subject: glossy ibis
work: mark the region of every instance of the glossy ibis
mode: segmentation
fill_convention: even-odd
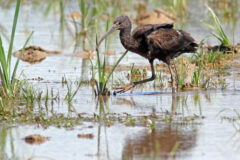
[[[122,44],[126,49],[130,51],[138,54],[148,59],[151,66],[152,73],[152,77],[150,78],[135,82],[127,85],[116,87],[116,89],[121,89],[116,93],[121,93],[126,91],[134,87],[139,84],[154,80],[155,78],[155,73],[153,63],[155,59],[159,59],[167,64],[171,75],[172,85],[172,92],[174,92],[177,86],[177,82],[176,75],[173,69],[173,63],[171,62],[173,58],[177,57],[183,53],[190,52],[195,52],[198,45],[194,41],[190,34],[186,32],[181,30],[177,30],[173,29],[173,24],[149,24],[138,27],[131,32],[132,25],[130,20],[128,16],[120,16],[115,19],[113,26],[101,39],[98,44],[98,47],[105,38],[110,34],[116,30],[120,30],[120,39]]]

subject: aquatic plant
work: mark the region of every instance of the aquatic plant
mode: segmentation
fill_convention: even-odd
[[[108,82],[115,69],[120,62],[127,53],[128,52],[127,49],[124,53],[117,61],[112,67],[112,68],[108,75],[106,75],[106,60],[104,55],[103,58],[103,64],[101,61],[99,50],[99,44],[96,35],[96,42],[97,62],[98,70],[97,68],[98,76],[98,81],[95,82],[97,89],[95,92],[95,95],[108,95],[110,93],[107,88]],[[107,31],[109,27],[109,21],[107,21],[105,28]],[[105,41],[105,50],[107,47],[107,38]],[[92,72],[93,74],[95,73],[93,72]]]
[[[172,149],[170,153],[169,152],[168,160],[170,160],[174,159],[175,156],[178,149],[180,145],[180,143],[181,142],[177,141],[176,142]]]
[[[65,100],[69,103],[71,103],[73,99],[79,90],[81,85],[80,81],[77,85],[77,87],[74,91],[74,93],[72,87],[72,82],[68,82],[68,80],[66,84],[67,86],[67,90],[68,90],[64,100]]]
[[[233,127],[237,130],[236,131],[240,132],[240,113],[237,109],[233,108],[225,108],[218,112],[217,116],[218,116],[224,112],[231,111],[229,112],[233,114],[236,116],[222,116],[221,119],[229,121],[231,124],[232,122]]]
[[[178,68],[177,70],[175,66],[176,74],[177,81],[178,87],[179,89],[183,89],[184,87],[184,83],[187,77],[187,73],[188,69],[190,63],[189,62],[185,68],[184,66],[183,59],[184,57],[182,56],[180,64],[179,63],[178,59],[177,62],[177,68]],[[180,72],[178,72],[178,69],[180,69]]]
[[[147,77],[147,70],[145,69],[144,68],[141,72],[141,70],[136,68],[134,63],[133,63],[130,70],[130,74],[127,75],[127,77],[131,82],[138,81],[139,81]]]
[[[206,20],[201,20],[201,22],[208,26],[210,29],[214,31],[214,32],[211,34],[215,37],[220,41],[222,45],[227,46],[231,44],[229,40],[222,27],[221,23],[219,19],[215,13],[212,8],[210,8],[207,4],[206,6],[209,11],[210,11],[212,18],[212,23],[214,24],[211,24],[205,21]]]
[[[60,13],[60,33],[62,33],[63,35],[64,29],[65,18],[64,15],[64,4],[63,0],[61,0],[59,1]]]
[[[32,108],[36,99],[36,94],[34,89],[33,86],[27,86],[27,87],[22,89],[23,93],[23,98],[24,98],[26,102],[26,106],[31,106]]]
[[[194,71],[193,76],[193,81],[194,85],[196,85],[198,87],[200,83],[200,79],[202,76],[202,65],[203,65],[202,61],[198,61],[196,62],[198,67],[197,71]]]
[[[98,80],[96,84],[97,90],[95,93],[97,95],[108,95],[109,93],[107,88],[108,82],[115,69],[127,53],[128,51],[127,49],[122,55],[112,67],[111,71],[110,71],[107,76],[106,71],[105,65],[106,67],[105,56],[102,64],[101,60],[99,50],[100,49],[96,48],[97,56],[98,76]],[[98,42],[96,37],[96,44],[98,47]]]
[[[11,75],[11,61],[13,45],[17,23],[19,12],[21,1],[22,0],[18,0],[17,3],[16,7],[15,12],[12,29],[10,42],[8,52],[7,57],[5,56],[5,52],[4,50],[2,40],[0,35],[0,74],[1,82],[3,89],[3,93],[1,93],[5,96],[7,96],[13,93],[14,89],[16,73],[18,67],[19,61],[21,57],[23,51],[25,47],[29,41],[33,33],[33,32],[30,34],[26,41],[19,57],[15,64],[13,71]]]
[[[82,31],[81,29],[81,34],[86,35],[87,29],[87,24],[89,23],[87,18],[90,6],[87,4],[85,3],[88,1],[82,0],[77,1],[79,2],[79,6],[81,13],[82,16],[81,21],[81,27]]]
[[[217,60],[219,60],[220,59],[222,54],[220,53],[222,52],[216,51],[218,52],[209,51],[204,55],[206,55],[206,59],[208,63],[212,63],[213,64],[217,62]]]

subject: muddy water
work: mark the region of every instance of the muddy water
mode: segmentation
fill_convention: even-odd
[[[232,123],[222,119],[223,116],[232,118],[238,116],[233,112],[228,110],[218,114],[221,111],[227,108],[235,109],[239,112],[239,88],[238,67],[227,71],[231,74],[227,79],[229,86],[226,90],[192,91],[180,92],[174,98],[169,90],[164,90],[152,87],[152,83],[143,88],[136,89],[132,95],[128,93],[116,96],[111,96],[105,103],[105,112],[113,115],[117,114],[121,117],[125,117],[127,113],[136,119],[155,114],[164,120],[165,116],[171,115],[174,120],[172,123],[164,121],[153,121],[156,127],[155,129],[151,129],[143,123],[138,122],[133,126],[128,126],[123,123],[115,122],[110,126],[103,123],[82,121],[82,125],[77,126],[72,129],[49,127],[45,129],[36,125],[17,124],[15,125],[1,125],[0,141],[1,145],[0,154],[0,159],[54,159],[58,160],[73,159],[189,159],[240,159],[239,148],[240,147],[239,140],[240,136],[234,127]],[[76,45],[72,23],[67,19],[70,29],[64,28],[64,33],[60,32],[59,13],[57,9],[46,16],[43,12],[47,8],[47,4],[33,5],[26,4],[22,7],[16,36],[14,49],[21,48],[27,36],[23,31],[32,30],[36,30],[30,44],[38,45],[46,49],[60,50],[64,54],[48,56],[42,63],[31,65],[21,61],[19,73],[21,69],[24,69],[23,76],[35,85],[41,90],[46,92],[46,88],[53,89],[54,94],[59,94],[60,101],[53,103],[53,108],[56,113],[60,113],[69,114],[69,104],[63,99],[67,93],[67,87],[62,85],[62,79],[65,75],[66,80],[88,82],[92,74],[90,61],[68,56],[74,52]],[[189,1],[189,5],[187,13],[187,22],[184,29],[188,31],[199,41],[209,34],[209,30],[198,21],[201,19],[208,19],[207,11],[201,1]],[[99,107],[93,95],[92,88],[88,85],[83,85],[74,99],[72,105],[74,112],[82,114],[86,117],[91,117],[95,114],[99,114]],[[50,137],[50,140],[40,145],[31,145],[24,142],[24,137],[35,133]],[[1,25],[10,33],[9,27],[13,20],[8,16],[13,15],[14,5],[8,9],[1,9],[0,16],[2,21]],[[112,36],[112,42],[109,48],[114,48],[118,54],[108,57],[107,61],[111,64],[120,56],[120,52],[124,51],[119,41],[117,33]],[[146,60],[130,52],[121,64],[126,65],[130,65],[134,63],[137,65],[144,65],[148,64]],[[70,0],[66,5],[65,10],[66,14],[76,10],[76,3]],[[224,27],[229,35],[233,35],[232,22],[224,22]],[[240,41],[239,37],[240,29],[236,27],[235,34],[235,43]],[[77,134],[92,134],[93,138],[78,138]],[[93,44],[95,36],[87,42],[87,48],[94,48]],[[115,74],[116,79],[125,77],[126,73],[123,72]],[[82,41],[80,40],[76,51],[82,51]],[[211,38],[206,41],[211,44],[218,43]],[[43,79],[39,81],[35,81],[39,77]],[[7,41],[4,41],[4,46],[7,46]],[[76,88],[73,84],[73,89]],[[95,65],[95,58],[93,61]]]
[[[151,130],[144,125],[128,126],[118,123],[108,127],[100,123],[83,122],[83,124],[72,129],[58,129],[54,127],[43,129],[34,125],[21,125],[10,127],[1,126],[1,140],[7,141],[1,151],[9,158],[24,159],[28,158],[39,159],[80,159],[110,159],[167,159],[172,151],[175,145],[178,144],[177,150],[172,158],[175,159],[239,159],[239,144],[238,140],[240,135],[237,133],[232,124],[226,121],[221,121],[221,117],[226,116],[236,116],[233,112],[229,111],[217,115],[220,111],[226,108],[232,108],[239,109],[239,105],[236,100],[240,96],[238,92],[228,91],[222,92],[210,91],[208,92],[195,92],[179,93],[174,100],[170,94],[148,95],[133,95],[130,100],[129,96],[121,96],[113,97],[108,100],[109,104],[108,113],[120,113],[127,112],[134,116],[148,115],[153,112],[158,115],[163,116],[168,112],[177,112],[174,118],[179,117],[197,116],[203,118],[197,118],[193,122],[181,123],[180,119],[170,124],[171,123],[156,122],[156,128]],[[34,133],[49,137],[50,140],[40,145],[31,145],[24,142],[23,137]],[[93,138],[78,138],[77,134],[93,134]],[[90,115],[92,111],[98,113],[98,109],[91,105],[87,105],[89,110]],[[84,110],[84,105],[79,105],[75,108],[80,111]]]

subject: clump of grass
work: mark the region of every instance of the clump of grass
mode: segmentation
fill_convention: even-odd
[[[213,64],[217,62],[220,58],[222,54],[220,53],[222,52],[216,51],[218,52],[214,52],[210,50],[210,52],[209,50],[206,54],[206,58],[208,62],[208,63],[212,63]]]
[[[207,85],[211,77],[210,71],[209,73],[205,71],[213,68],[215,63],[219,61],[220,58],[215,58],[218,56],[214,55],[210,55],[215,57],[213,57],[209,58],[213,61],[210,61],[207,59],[209,55],[210,56],[208,52],[204,52],[202,49],[201,51],[188,58],[186,56],[183,60],[183,57],[179,59],[175,63],[175,68],[177,75],[178,89],[182,90],[186,88],[190,89],[193,88],[195,89],[206,88]]]
[[[66,85],[67,83],[67,89],[68,91],[65,97],[65,100],[69,103],[71,103],[73,99],[77,93],[80,88],[81,84],[80,81],[77,85],[77,87],[75,91],[73,91],[72,86],[72,82],[68,82],[67,80]]]
[[[222,52],[218,50],[214,51],[215,50],[208,50],[210,49],[205,50],[205,48],[201,47],[200,51],[196,53],[192,56],[192,62],[196,64],[198,66],[204,69],[209,68],[209,64],[211,64],[210,66],[212,67],[221,60],[223,56]]]
[[[213,24],[211,24],[205,21],[206,20],[201,20],[201,22],[208,26],[212,31],[213,29],[213,31],[212,35],[218,39],[221,43],[221,44],[225,46],[229,46],[231,44],[229,40],[222,27],[221,23],[219,19],[215,13],[212,8],[210,8],[207,4],[206,6],[209,11],[210,11],[212,18]]]
[[[88,23],[88,18],[87,18],[90,6],[87,4],[85,3],[88,1],[82,0],[77,1],[79,2],[79,6],[81,13],[82,17],[81,22],[81,29],[82,29],[80,33],[82,35],[86,35],[87,31],[87,26],[89,22]]]
[[[147,70],[145,69],[144,68],[141,72],[141,70],[136,68],[134,63],[131,67],[130,72],[131,73],[127,75],[127,78],[130,80],[132,81],[130,82],[139,81],[147,77]]]
[[[23,95],[24,100],[25,99],[27,107],[28,106],[34,107],[33,106],[35,101],[37,97],[36,96],[33,86],[27,86],[27,87],[22,89]]]
[[[98,70],[97,68],[98,74],[98,82],[97,80],[96,83],[95,82],[97,89],[95,92],[95,95],[108,95],[111,93],[108,90],[107,85],[108,87],[108,82],[115,69],[127,53],[128,51],[126,50],[122,55],[112,67],[111,71],[107,74],[106,71],[105,65],[106,67],[105,56],[103,62],[101,62],[100,54],[98,48],[96,48],[97,56],[97,62]],[[96,45],[98,44],[97,37],[96,39]]]
[[[13,45],[14,40],[15,36],[15,32],[17,24],[18,17],[20,8],[21,0],[18,0],[17,3],[16,7],[15,12],[12,29],[10,42],[8,52],[7,57],[5,56],[5,52],[4,50],[2,40],[0,35],[0,75],[2,87],[3,88],[1,94],[6,97],[12,95],[13,95],[14,88],[16,80],[16,73],[21,56],[23,51],[25,47],[29,41],[33,33],[33,31],[30,35],[26,41],[19,57],[15,64],[13,72],[11,74],[11,61]]]
[[[236,131],[240,132],[240,115],[239,111],[235,110],[237,109],[229,108],[228,108],[221,110],[218,114],[218,115],[222,114],[222,113],[227,111],[231,111],[235,116],[222,116],[221,119],[229,121],[231,124],[232,122],[233,127],[237,130]]]
[[[183,57],[183,55],[180,63],[182,64],[179,64],[179,61],[177,61],[178,65],[177,67],[180,68],[180,72],[177,72],[177,68],[176,71],[177,81],[178,87],[179,89],[183,89],[184,88],[184,84],[187,77],[187,71],[190,63],[188,64],[187,65],[185,69],[184,68]]]
[[[166,78],[166,77],[162,72],[158,71],[156,73],[156,79],[154,80],[153,87],[155,88],[159,87],[158,88],[162,89],[164,86],[164,82]]]
[[[169,152],[168,160],[170,160],[174,159],[175,156],[178,149],[179,149],[180,143],[181,142],[177,141],[176,142],[172,149],[170,153]]]
[[[196,70],[193,74],[193,81],[194,85],[199,86],[200,82],[200,77],[201,79],[202,71],[201,73],[202,69],[201,71],[202,66],[200,63],[198,66],[197,72]]]

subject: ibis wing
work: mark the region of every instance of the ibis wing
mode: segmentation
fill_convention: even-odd
[[[187,33],[183,31],[179,30],[169,29],[160,29],[158,30],[151,33],[151,34],[147,36],[147,40],[148,46],[150,46],[152,49],[157,48],[163,51],[168,52],[176,52],[180,51],[189,45],[189,44],[194,43],[194,39]]]
[[[146,37],[153,32],[161,28],[169,28],[169,29],[173,28],[173,24],[169,24],[163,23],[165,24],[148,24],[140,26],[133,30],[132,34],[133,38],[138,39],[140,37]]]

